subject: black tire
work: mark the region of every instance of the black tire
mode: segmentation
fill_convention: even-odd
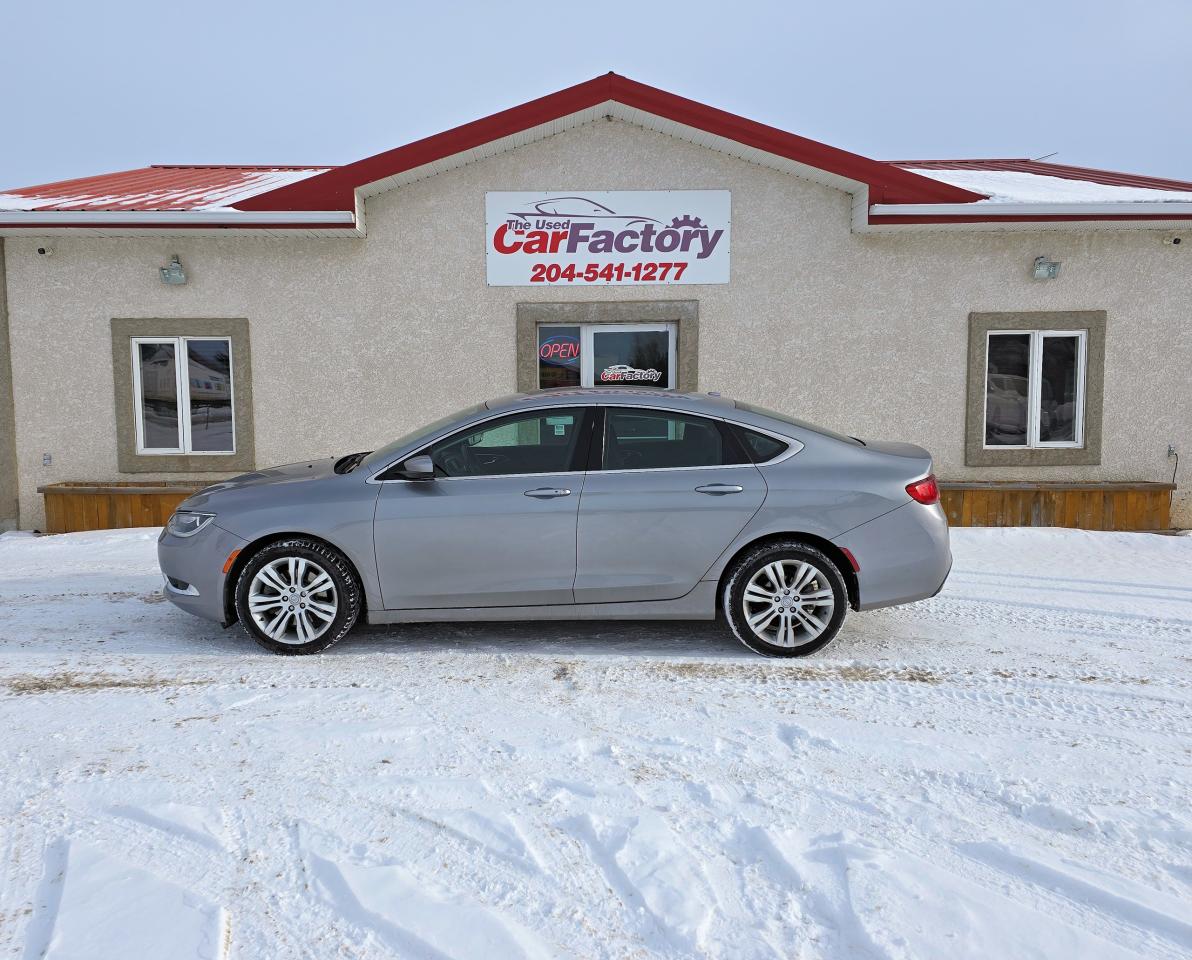
[[[840,568],[823,552],[804,542],[795,539],[768,543],[748,552],[734,563],[725,580],[722,595],[723,610],[731,630],[740,642],[758,654],[771,657],[800,657],[812,654],[826,646],[837,634],[844,620],[849,604],[847,586]],[[745,590],[752,579],[776,561],[809,564],[816,572],[804,588],[817,595],[831,591],[832,609],[822,632],[805,640],[800,640],[800,634],[806,635],[808,628],[800,621],[797,632],[792,633],[793,645],[780,645],[760,636],[750,625],[746,617]],[[769,582],[777,598],[786,596],[780,588],[774,587],[766,574],[762,574]],[[818,610],[809,607],[806,612],[814,615]],[[793,622],[799,615],[790,613]]]
[[[306,655],[322,652],[343,638],[355,625],[361,609],[361,588],[351,564],[339,551],[322,542],[306,538],[294,538],[267,545],[254,554],[242,568],[235,588],[235,606],[239,621],[249,635],[261,646],[273,653],[281,655]],[[249,596],[258,573],[269,564],[289,558],[314,563],[331,578],[334,589],[335,613],[323,632],[308,642],[285,642],[272,638],[258,625],[249,608]]]

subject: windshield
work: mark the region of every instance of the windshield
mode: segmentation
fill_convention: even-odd
[[[747,403],[736,401],[735,405],[738,409],[765,417],[803,429],[812,431],[831,438],[854,445],[865,446],[864,442],[857,438],[843,435],[829,429],[803,421],[791,416]]]
[[[407,446],[417,444],[422,438],[429,438],[456,421],[472,416],[486,409],[485,404],[476,404],[434,421],[407,434],[368,455],[362,462],[367,469],[388,464],[400,450]]]

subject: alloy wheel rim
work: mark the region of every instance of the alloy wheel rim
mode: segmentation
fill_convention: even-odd
[[[792,648],[800,647],[812,642],[825,632],[831,620],[835,603],[832,587],[825,573],[813,564],[802,560],[784,559],[768,563],[756,572],[746,584],[742,601],[744,617],[751,630],[759,639],[774,646]]]
[[[250,616],[261,631],[276,642],[294,645],[305,644],[317,639],[329,629],[338,612],[338,596],[333,579],[319,564],[301,557],[283,557],[264,565],[255,575],[250,585],[248,603]]]

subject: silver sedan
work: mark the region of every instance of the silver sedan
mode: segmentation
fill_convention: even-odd
[[[923,599],[940,591],[951,565],[947,528],[928,452],[911,444],[863,441],[724,397],[640,389],[588,389],[518,395],[482,404],[426,426],[378,450],[260,470],[212,485],[182,503],[161,534],[158,550],[167,598],[183,609],[227,626],[238,621],[265,649],[282,654],[318,653],[342,638],[362,619],[370,623],[559,619],[725,619],[738,640],[764,656],[802,656],[820,649],[837,634],[848,609],[865,610]]]

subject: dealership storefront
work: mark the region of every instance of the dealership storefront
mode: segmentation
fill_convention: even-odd
[[[1175,456],[1192,445],[1192,351],[1186,334],[1192,293],[1192,184],[1020,160],[880,162],[850,154],[610,75],[443,134],[342,167],[158,167],[0,193],[0,525],[48,529],[63,483],[85,490],[131,489],[149,499],[271,464],[368,449],[464,405],[514,391],[618,385],[647,390],[712,390],[801,416],[849,434],[913,441],[932,449],[940,478],[953,484],[956,521],[1145,528],[1192,523]],[[68,527],[137,521],[109,506],[79,506]]]

